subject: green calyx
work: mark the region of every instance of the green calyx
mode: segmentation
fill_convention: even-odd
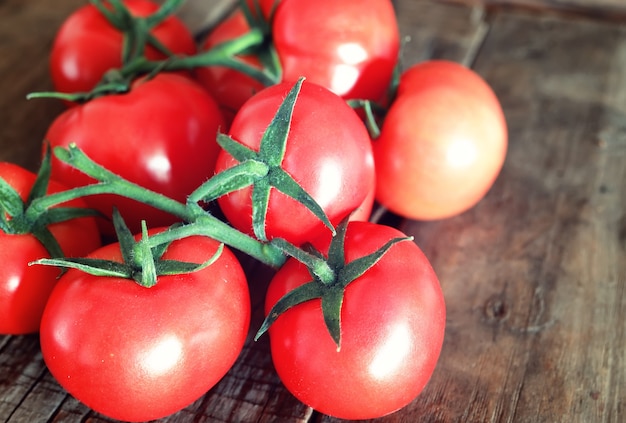
[[[171,243],[164,243],[153,246],[150,241],[147,229],[144,222],[141,238],[137,241],[124,222],[118,211],[114,209],[113,222],[118,239],[123,262],[90,258],[67,258],[41,259],[29,264],[40,265],[48,265],[66,268],[74,268],[95,276],[112,277],[131,279],[144,287],[149,288],[156,285],[158,276],[192,273],[208,267],[218,259],[225,245],[221,244],[215,254],[202,264],[172,260],[166,260],[162,257]]]
[[[315,299],[320,299],[323,318],[330,335],[335,343],[339,352],[341,345],[341,311],[347,286],[364,274],[382,258],[392,246],[399,242],[412,240],[412,237],[393,238],[373,253],[347,263],[345,257],[345,240],[349,218],[345,218],[338,227],[329,247],[328,257],[324,257],[320,252],[312,248],[309,253],[281,239],[272,240],[272,243],[282,250],[288,255],[304,264],[309,270],[312,280],[285,294],[271,309],[255,336],[255,341],[261,337],[278,318],[282,314],[291,308],[308,301]]]
[[[274,116],[270,124],[263,134],[258,152],[236,141],[224,134],[220,134],[217,140],[221,147],[233,156],[240,163],[226,171],[218,174],[205,183],[189,196],[189,201],[194,202],[204,201],[208,202],[226,194],[252,185],[252,221],[254,234],[260,241],[268,241],[265,231],[270,192],[272,187],[301,203],[319,219],[334,233],[334,228],[322,208],[281,166],[285,153],[293,112],[304,78],[300,78],[290,91]]]
[[[186,56],[175,55],[155,37],[149,31],[175,13],[184,0],[166,0],[156,12],[146,17],[135,17],[120,0],[109,0],[110,7],[105,6],[103,0],[90,0],[108,21],[113,26],[123,34],[122,67],[118,69],[111,69],[104,74],[98,85],[88,92],[65,93],[57,92],[35,92],[27,95],[27,99],[40,98],[54,98],[77,103],[83,103],[98,97],[106,95],[124,94],[130,90],[132,82],[141,76],[152,77],[160,72],[170,71],[191,70],[201,67],[212,66],[221,66],[231,68],[249,76],[268,87],[281,81],[282,68],[276,51],[271,41],[271,30],[269,22],[264,18],[257,2],[253,2],[253,11],[245,0],[240,1],[240,6],[249,24],[250,30],[238,37],[219,44],[209,50]],[[151,46],[161,52],[166,58],[162,60],[149,60],[144,53],[147,46]],[[239,58],[243,55],[255,55],[259,60],[262,67],[254,67]]]
[[[73,207],[38,207],[37,203],[54,196],[55,194],[47,195],[51,169],[49,145],[46,144],[46,151],[35,180],[27,198],[24,202],[20,196],[4,179],[0,178],[0,230],[8,234],[31,234],[37,238],[46,249],[51,257],[63,257],[64,255],[59,244],[49,229],[49,225],[66,221],[76,218],[99,215],[92,209]]]
[[[154,36],[150,32],[154,27],[161,23],[175,12],[182,4],[185,0],[166,0],[156,12],[146,17],[134,17],[121,0],[109,0],[110,8],[106,6],[102,0],[91,0],[91,2],[109,22],[113,26],[123,34],[122,64],[130,63],[134,58],[143,56],[146,46],[150,45],[167,56],[171,56],[171,52]]]

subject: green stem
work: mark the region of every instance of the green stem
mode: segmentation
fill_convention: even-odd
[[[140,186],[124,179],[107,170],[94,162],[73,144],[66,149],[58,147],[53,150],[57,158],[100,182],[85,186],[71,189],[40,198],[33,201],[27,213],[33,213],[86,195],[105,194],[114,194],[127,197],[162,210],[176,216],[182,220],[190,223],[155,236],[149,241],[152,247],[191,235],[208,236],[245,253],[254,258],[272,267],[278,267],[284,263],[285,257],[280,249],[272,245],[261,242],[237,230],[209,213],[195,203],[185,204]]]
[[[183,238],[191,236],[205,236],[216,240],[237,249],[258,260],[263,263],[275,268],[279,267],[285,262],[286,258],[281,249],[271,244],[261,242],[237,230],[209,213],[206,213],[201,216],[196,217],[194,221],[188,224],[172,228],[166,231],[151,235],[147,242],[151,248]]]
[[[365,116],[365,123],[371,138],[375,140],[379,137],[381,132],[377,119],[376,115],[384,115],[387,111],[381,106],[368,100],[358,99],[354,99],[352,100],[348,100],[348,104],[353,108],[359,108],[363,109]]]
[[[250,65],[234,57],[249,49],[259,46],[265,42],[265,34],[259,28],[253,28],[245,34],[232,40],[220,44],[204,52],[191,56],[172,57],[163,61],[153,61],[140,57],[130,63],[120,70],[125,77],[143,73],[149,73],[157,68],[167,71],[180,70],[188,70],[208,66],[225,66],[239,71],[259,81],[265,85],[272,85],[278,82],[276,77],[263,70]]]
[[[53,150],[57,158],[100,182],[85,186],[75,188],[60,192],[36,199],[31,204],[27,213],[35,214],[41,211],[74,199],[90,195],[103,194],[115,194],[133,199],[152,206],[185,220],[192,218],[190,211],[185,204],[126,180],[97,164],[87,157],[76,145],[72,144],[66,149],[58,147]]]

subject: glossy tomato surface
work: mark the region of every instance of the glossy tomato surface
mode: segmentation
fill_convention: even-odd
[[[401,77],[397,95],[385,117],[380,137],[374,142],[377,182],[376,200],[393,212],[412,219],[425,220],[442,219],[462,213],[472,207],[481,200],[493,184],[505,161],[508,135],[504,113],[495,94],[489,85],[475,72],[457,63],[434,60],[418,64],[407,70]]]
[[[280,1],[275,13],[272,26],[272,36],[283,70],[283,80],[293,82],[303,75],[313,82],[327,88],[346,99],[368,99],[380,102],[385,95],[398,59],[399,49],[399,30],[392,2],[388,0],[328,0],[306,1]]]
[[[374,183],[373,156],[367,130],[355,112],[339,97],[321,86],[305,81],[296,101],[285,151],[282,168],[298,182],[319,204],[334,225],[364,203]],[[295,200],[272,188],[270,195],[266,224],[266,232],[269,239],[281,237],[297,245],[316,237],[319,233],[328,231],[324,224],[304,206]],[[263,134],[286,95],[293,86],[289,83],[283,83],[265,89],[246,102],[235,117],[229,133],[233,139],[257,151]],[[218,199],[219,205],[230,222],[240,230],[252,234],[252,213],[251,188],[244,188]],[[222,151],[217,160],[216,171],[227,169],[238,163],[229,153]]]
[[[30,262],[43,258],[49,258],[50,255],[43,245],[31,234],[8,234],[0,230],[0,334],[25,334],[39,331],[41,317],[49,295],[55,285],[60,274],[60,268],[45,266],[29,266]],[[88,254],[100,246],[100,236],[94,217],[74,219],[48,226],[66,256],[80,257]],[[3,162],[0,165],[0,176],[26,201],[36,177],[33,173],[15,164]],[[49,183],[48,193],[63,191],[65,187],[55,181]],[[83,200],[73,200],[62,205],[70,207],[87,207]]]
[[[78,9],[65,20],[57,33],[51,49],[50,64],[51,77],[56,90],[65,93],[88,92],[97,84],[108,70],[118,68],[122,65],[122,52],[123,38],[122,33],[110,24],[94,5],[88,4]],[[172,16],[155,27],[151,32],[157,39],[173,53],[190,55],[196,53],[196,46],[191,32],[179,18]],[[158,3],[146,0],[125,0],[124,3],[133,15],[145,17],[158,10]],[[153,60],[166,58],[163,54],[150,46],[146,50],[146,56]]]
[[[212,175],[219,148],[216,140],[217,132],[223,125],[223,118],[217,104],[203,88],[189,79],[175,74],[160,74],[152,79],[136,81],[129,92],[125,94],[104,96],[68,110],[56,118],[49,128],[46,137],[53,148],[59,146],[66,147],[73,142],[98,164],[130,181],[184,203],[188,194]],[[110,217],[113,206],[117,206],[132,231],[139,232],[141,219],[145,219],[151,227],[167,225],[177,221],[174,217],[120,196],[100,195],[85,198],[89,205]],[[92,179],[54,158],[52,165],[52,177],[70,186],[80,186],[94,183]]]
[[[160,276],[155,287],[145,288],[131,280],[111,277],[95,277],[77,270],[70,270],[60,279],[51,296],[42,320],[41,345],[44,360],[51,373],[68,392],[91,408],[107,416],[124,421],[146,421],[163,417],[182,409],[204,394],[221,379],[234,363],[242,348],[248,331],[250,315],[250,300],[245,276],[235,256],[226,247],[217,261],[202,270],[184,275]],[[171,243],[163,258],[198,263],[208,260],[216,252],[219,243],[205,237],[191,237]],[[94,252],[90,257],[121,261],[119,245],[111,244]]]
[[[403,241],[392,246],[379,262],[346,287],[341,313],[341,342],[339,350],[325,326],[320,300],[313,300],[294,306],[279,317],[269,329],[272,359],[278,375],[288,390],[301,401],[322,413],[345,419],[367,419],[381,417],[406,406],[421,392],[433,373],[442,345],[445,326],[445,303],[438,280],[430,264],[416,244],[411,241]],[[374,252],[390,240],[405,235],[393,228],[366,222],[351,222],[348,227],[345,245],[345,261],[349,262]],[[286,293],[312,280],[306,266],[291,258],[277,273],[270,283],[267,293],[265,307],[266,313]]]

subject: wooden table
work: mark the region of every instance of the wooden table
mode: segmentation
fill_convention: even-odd
[[[486,198],[470,211],[449,220],[425,223],[391,218],[395,225],[416,238],[440,277],[448,307],[447,329],[440,362],[427,388],[411,405],[379,422],[625,422],[626,418],[626,30],[624,0],[544,0],[488,1],[488,8],[425,0],[398,0],[397,4],[402,33],[406,38],[403,59],[405,66],[434,56],[464,62],[486,78],[502,101],[510,132],[510,146],[503,172]],[[47,70],[47,54],[53,36],[62,19],[85,0],[0,0],[0,158],[34,168],[45,128],[63,108],[55,101],[25,99],[26,93],[51,88]],[[234,368],[212,391],[184,410],[162,421],[170,422],[336,422],[331,418],[315,413],[287,393],[272,370],[266,337],[257,343],[249,341]],[[0,422],[102,422],[107,420],[83,406],[64,391],[47,372],[39,351],[37,336],[0,336]],[[252,327],[255,331],[262,316],[257,297]],[[571,5],[567,14],[553,13],[549,5]]]

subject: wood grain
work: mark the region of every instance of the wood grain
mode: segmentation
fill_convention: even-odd
[[[606,21],[617,21],[622,22],[626,21],[626,3],[622,0],[438,0],[442,2],[485,7],[492,10],[514,9],[530,11],[542,13],[555,13],[567,15],[576,15]]]
[[[404,68],[432,57],[454,60],[471,66],[491,84],[502,102],[511,134],[507,161],[494,187],[475,208],[455,218],[434,222],[415,222],[388,215],[385,219],[412,235],[430,259],[441,280],[448,309],[446,335],[440,363],[424,393],[403,410],[375,422],[626,422],[626,324],[626,28],[613,21],[575,16],[502,9],[489,10],[434,0],[398,0],[396,4],[404,43],[402,61]],[[35,168],[43,133],[63,106],[52,100],[24,100],[27,92],[51,88],[47,72],[47,53],[55,30],[66,15],[85,0],[0,0],[0,158]],[[285,390],[272,369],[266,337],[255,343],[249,339],[240,359],[226,377],[203,398],[163,422],[340,422],[303,406]],[[37,336],[0,336],[0,422],[111,422],[69,396],[47,372],[40,353]],[[253,332],[262,318],[262,293],[272,271],[258,265],[247,267],[254,301]],[[609,7],[611,1],[584,3]]]

